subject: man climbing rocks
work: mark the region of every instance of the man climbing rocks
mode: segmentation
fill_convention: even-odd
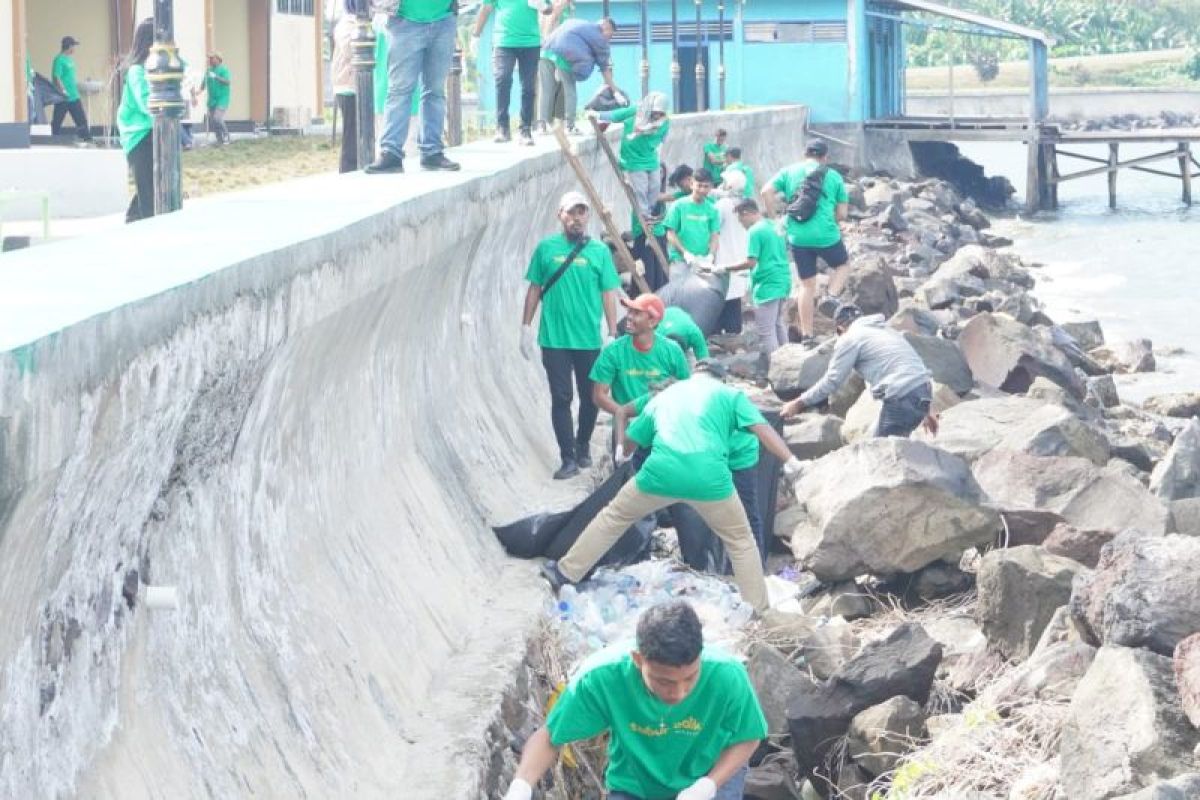
[[[605,84],[619,93],[613,81],[609,43],[618,26],[610,19],[605,18],[597,22],[571,18],[560,25],[544,43],[538,68],[539,122],[543,129],[548,127],[554,115],[556,94],[561,93],[563,100],[562,108],[563,120],[569,134],[577,133],[575,126],[577,107],[576,84],[590,77],[593,71],[599,66]]]
[[[669,211],[665,223],[667,237],[672,249],[670,256],[674,261],[692,264],[716,255],[718,248],[720,225],[720,213],[708,197],[713,187],[713,178],[706,170],[700,169],[693,174],[691,193],[688,197],[676,200]]]
[[[900,333],[888,327],[880,314],[865,316],[854,304],[841,304],[833,315],[838,337],[828,368],[819,382],[797,399],[785,404],[781,412],[786,419],[822,402],[838,390],[853,371],[860,373],[869,386],[873,396],[884,401],[874,435],[878,437],[894,436],[907,437],[922,423],[931,434],[937,434],[938,418],[930,414],[931,398],[931,375],[918,354]]]
[[[658,334],[658,327],[664,317],[665,307],[661,298],[651,294],[643,294],[633,300],[621,299],[628,311],[626,318],[628,334],[615,339],[603,349],[589,375],[593,385],[592,395],[595,406],[616,416],[620,406],[639,401],[646,402],[651,391],[671,380],[684,380],[690,376],[690,367],[679,344]]]
[[[542,311],[537,339],[551,392],[552,422],[562,462],[554,477],[557,481],[578,475],[580,467],[591,466],[589,447],[598,412],[592,398],[592,386],[588,376],[600,352],[602,341],[600,325],[603,316],[610,338],[616,336],[616,297],[620,283],[608,246],[586,236],[590,208],[586,198],[578,192],[567,192],[560,200],[558,216],[564,230],[538,243],[525,276],[529,282],[522,319],[521,352],[528,360],[534,357],[533,317],[540,303]],[[572,379],[578,391],[580,407],[577,432],[572,432]]]
[[[710,353],[706,338],[702,331],[688,312],[677,306],[667,306],[657,330],[660,335],[674,340],[684,351],[685,355],[694,360],[707,359]]]
[[[764,219],[753,199],[744,199],[735,207],[739,222],[748,232],[747,257],[744,262],[728,267],[729,271],[750,270],[751,298],[755,306],[754,318],[759,337],[759,347],[763,366],[769,364],[770,355],[787,341],[786,327],[783,316],[785,303],[791,292],[791,273],[787,259],[786,244],[773,223]]]
[[[503,800],[531,800],[533,788],[556,761],[561,748],[570,743],[610,733],[605,782],[609,800],[742,800],[748,761],[768,732],[766,721],[745,668],[734,656],[704,644],[701,622],[687,601],[674,600],[647,609],[638,620],[635,644],[604,649],[585,661],[551,711],[546,723],[526,742],[516,774]]]
[[[770,217],[776,207],[783,208],[794,202],[809,183],[809,177],[815,175],[814,182],[823,175],[821,183],[812,187],[819,194],[810,217],[802,222],[791,214],[787,214],[786,227],[787,237],[801,284],[799,296],[799,313],[801,333],[805,340],[812,343],[814,334],[814,312],[817,305],[817,286],[818,260],[823,261],[831,270],[825,296],[820,301],[821,312],[829,317],[837,306],[836,297],[841,291],[848,276],[849,255],[842,238],[839,223],[847,218],[848,196],[842,175],[829,166],[829,152],[825,142],[817,140],[807,146],[805,160],[782,169],[762,191],[765,212]]]
[[[669,131],[670,123],[668,116],[669,104],[665,95],[659,92],[650,92],[636,105],[601,113],[596,116],[602,121],[623,123],[620,151],[620,166],[633,190],[641,214],[649,220],[655,217],[654,211],[660,197],[660,148]]]
[[[677,502],[692,507],[724,544],[733,567],[734,578],[744,600],[760,611],[767,607],[767,595],[758,548],[743,505],[736,494],[729,461],[735,435],[741,430],[750,434],[784,463],[788,475],[798,473],[800,464],[744,393],[723,384],[709,371],[707,362],[700,362],[691,378],[676,383],[652,398],[624,431],[626,412],[623,408],[616,417],[618,444],[628,457],[638,445],[651,451],[637,473],[587,527],[561,560],[543,565],[543,574],[554,587],[583,580],[597,562],[635,521]]]
[[[715,134],[714,141],[704,144],[702,158],[702,167],[712,175],[714,184],[720,184],[723,171],[726,167],[727,151],[725,144],[728,132],[724,129],[718,129]]]

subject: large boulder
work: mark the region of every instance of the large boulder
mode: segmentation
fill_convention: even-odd
[[[1024,393],[1036,377],[1043,376],[1063,387],[1081,400],[1085,394],[1084,387],[1065,354],[1034,333],[1032,329],[1003,314],[980,313],[971,318],[963,327],[958,337],[958,342],[966,361],[977,380],[1011,393]]]
[[[1106,545],[1095,570],[1077,576],[1071,601],[1071,614],[1085,629],[1093,642],[1131,647],[1142,647],[1169,657],[1179,642],[1200,629],[1200,539],[1176,534],[1153,536],[1129,530]]]
[[[1173,501],[1169,503],[1170,517],[1168,532],[1177,533],[1193,536],[1200,536],[1200,498],[1189,498],[1187,499]]]
[[[1178,776],[1169,780],[1160,781],[1151,786],[1136,792],[1124,795],[1114,800],[1195,800],[1200,797],[1200,773],[1194,773]]]
[[[886,319],[898,310],[898,295],[896,285],[884,259],[875,257],[858,260],[848,277],[842,293],[844,297],[850,298],[863,310],[864,314],[882,314]]]
[[[1080,456],[1100,465],[1107,463],[1109,455],[1107,440],[1102,433],[1087,425],[1062,406],[1021,397],[997,397],[964,402],[942,413],[937,437],[918,435],[935,442],[941,448],[973,461],[995,448],[1041,456]]]
[[[1070,559],[1092,569],[1098,564],[1103,547],[1113,540],[1116,534],[1114,531],[1080,529],[1065,523],[1059,523],[1044,540],[1043,547],[1048,553]]]
[[[758,642],[752,646],[748,656],[747,670],[768,724],[768,732],[773,735],[787,733],[787,706],[792,693],[804,683],[805,677],[783,653],[766,643]]]
[[[1181,712],[1170,659],[1141,649],[1102,646],[1072,698],[1060,743],[1061,783],[1067,800],[1103,800],[1143,788],[1193,769],[1193,750],[1200,737]]]
[[[823,414],[811,413],[802,415],[795,421],[784,426],[783,437],[793,455],[802,460],[815,460],[841,447],[845,443],[842,437],[843,420],[835,416]]]
[[[1090,357],[1107,370],[1119,373],[1128,373],[1151,372],[1155,370],[1156,364],[1151,340],[1146,339],[1133,340],[1103,345],[1087,352]]]
[[[1084,350],[1090,350],[1103,345],[1105,341],[1102,327],[1098,321],[1063,322],[1060,327]]]
[[[1073,577],[1083,568],[1076,562],[1046,553],[1035,545],[990,551],[981,561],[977,577],[978,601],[976,616],[991,646],[1007,659],[1019,662],[1029,657],[1056,610],[1070,600]]]
[[[781,399],[788,400],[793,399],[817,383],[823,375],[829,363],[835,342],[831,340],[816,348],[809,349],[799,344],[785,344],[771,354],[768,375],[768,380],[772,389]]]
[[[997,513],[980,505],[980,492],[964,460],[921,442],[892,438],[866,440],[841,449],[807,465],[796,487],[797,498],[807,516],[791,537],[793,553],[820,579],[827,582],[850,579],[862,573],[889,574],[913,572],[943,557],[955,557],[966,548],[991,541],[999,525]]]
[[[876,776],[889,772],[894,769],[901,756],[914,748],[918,739],[924,737],[926,715],[921,705],[907,697],[897,696],[861,712],[852,719],[848,735],[848,752],[857,764],[870,774]]]
[[[1086,459],[1065,457],[1042,457],[996,450],[975,461],[973,473],[980,487],[993,504],[1003,510],[1039,510],[1056,513],[1064,521],[1080,529],[1099,530],[1119,530],[1137,528],[1154,533],[1165,532],[1169,517],[1168,508],[1124,468],[1117,463],[1101,468]]]
[[[979,697],[987,707],[1000,708],[1037,700],[1069,701],[1094,660],[1097,649],[1081,641],[1059,641],[1039,646],[1029,659],[988,685]]]
[[[935,336],[947,320],[938,314],[920,307],[909,305],[901,309],[888,320],[888,325],[898,331],[930,336]]]
[[[1179,418],[1189,418],[1200,416],[1200,391],[1157,395],[1149,398],[1141,404],[1144,411],[1165,416]]]
[[[1180,695],[1183,710],[1194,727],[1200,729],[1200,632],[1189,636],[1179,642],[1175,649],[1173,659],[1174,672]]]
[[[970,369],[956,344],[943,338],[905,332],[903,336],[918,354],[932,375],[933,380],[947,386],[960,396],[970,392],[974,387],[974,379]]]
[[[1150,490],[1163,499],[1170,501],[1200,497],[1200,420],[1193,418],[1176,437],[1166,455],[1154,468],[1150,482]]]

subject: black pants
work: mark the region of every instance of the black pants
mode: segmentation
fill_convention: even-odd
[[[352,94],[337,94],[338,109],[343,121],[339,170],[340,174],[357,170],[357,109],[356,96]]]
[[[722,333],[733,334],[740,334],[743,329],[743,310],[741,298],[735,298],[726,301],[717,323],[717,330]]]
[[[577,451],[587,447],[595,427],[598,411],[592,399],[592,382],[588,376],[599,354],[600,350],[579,350],[542,348],[542,360],[548,379],[551,395],[553,428],[563,463],[575,461]],[[579,396],[579,416],[577,432],[573,433],[571,404],[573,397],[572,377]]]
[[[81,100],[73,100],[54,104],[51,126],[51,134],[57,136],[63,133],[63,121],[69,112],[72,119],[78,138],[85,141],[91,141],[91,136],[85,110]]]
[[[507,48],[503,47],[496,47],[493,54],[493,67],[495,78],[497,101],[497,130],[510,132],[510,123],[509,110],[513,80],[514,66],[518,68],[521,87],[520,129],[527,132],[532,128],[536,90],[538,64],[540,47]]]
[[[656,291],[668,282],[668,264],[660,265],[652,247],[647,239],[646,234],[644,233],[637,237],[634,244],[633,253],[635,259],[641,260],[645,269],[645,279],[651,291]],[[667,243],[665,237],[657,237],[660,246],[664,253],[667,251]]]
[[[135,193],[127,210],[126,224],[154,216],[154,194],[153,171],[154,167],[153,148],[153,133],[149,131],[127,156],[127,161],[132,171],[135,185]]]

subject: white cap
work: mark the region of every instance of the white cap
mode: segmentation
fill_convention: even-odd
[[[581,193],[577,191],[568,191],[560,198],[559,209],[560,212],[574,208],[581,205],[590,209],[590,205],[586,197]]]

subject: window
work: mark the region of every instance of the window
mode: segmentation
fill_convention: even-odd
[[[278,13],[309,16],[314,16],[314,0],[276,0],[276,9]]]
[[[744,26],[744,41],[748,43],[828,43],[845,42],[847,38],[847,27],[845,22],[789,22],[747,22]]]

